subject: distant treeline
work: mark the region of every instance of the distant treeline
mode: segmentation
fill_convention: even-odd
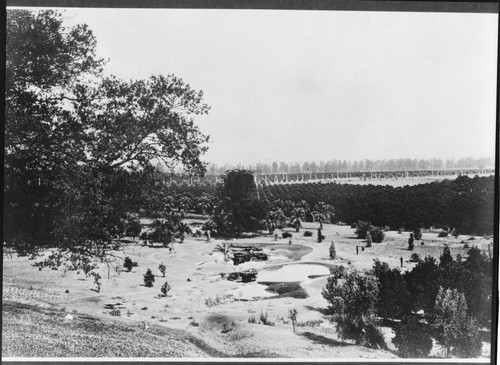
[[[367,159],[354,161],[333,159],[328,161],[312,162],[308,161],[303,163],[295,162],[285,162],[259,163],[248,165],[239,164],[235,165],[226,164],[221,166],[214,164],[210,164],[207,169],[207,175],[222,175],[226,170],[233,169],[246,169],[251,170],[259,174],[272,173],[310,173],[353,172],[378,171],[422,170],[457,169],[466,168],[481,169],[494,167],[494,159],[485,157],[481,158],[466,158],[441,160],[437,158],[427,159],[412,159],[408,158],[373,160]]]
[[[353,224],[360,220],[369,221],[373,224],[381,227],[388,226],[392,229],[404,228],[408,229],[436,227],[441,228],[455,228],[460,234],[492,234],[494,226],[494,176],[470,178],[466,176],[461,176],[456,179],[404,187],[341,184],[331,183],[322,184],[317,183],[271,185],[265,185],[260,189],[261,199],[274,200],[289,200],[296,202],[304,200],[311,206],[321,201],[331,205],[335,208],[336,220],[349,224]]]

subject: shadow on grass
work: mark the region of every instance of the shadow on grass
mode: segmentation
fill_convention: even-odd
[[[331,314],[327,308],[323,308],[310,306],[304,306],[307,310],[316,311],[324,315],[329,315]]]
[[[302,336],[318,344],[331,346],[334,347],[341,347],[352,346],[352,345],[348,343],[342,342],[320,335],[308,332],[306,332],[299,334]]]

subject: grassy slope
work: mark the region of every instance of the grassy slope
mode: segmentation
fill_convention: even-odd
[[[87,315],[74,315],[74,320],[65,322],[64,317],[66,313],[51,309],[41,309],[36,307],[14,303],[4,302],[2,309],[2,357],[169,357],[225,357],[225,355],[211,348],[183,331],[168,329],[153,325],[145,331],[138,324],[128,325],[112,321],[98,319]]]

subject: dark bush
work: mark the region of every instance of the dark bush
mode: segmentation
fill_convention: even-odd
[[[133,266],[133,263],[131,259],[129,258],[131,257],[125,257],[123,267],[125,267],[127,270],[127,272],[130,272]]]
[[[368,232],[370,235],[373,243],[381,243],[383,240],[385,236],[385,232],[379,227],[374,226],[369,222],[359,221],[356,228],[355,233],[359,239],[367,239],[368,237],[367,238]]]
[[[385,237],[385,234],[383,230],[378,227],[375,227],[374,229],[370,231],[370,234],[374,243],[381,243]]]
[[[431,350],[433,345],[428,328],[425,324],[419,322],[419,320],[414,316],[405,317],[399,324],[394,327],[395,336],[392,341],[398,350],[398,355],[405,358],[420,358],[427,357]]]
[[[439,232],[438,237],[443,238],[447,237],[448,236],[448,232],[443,230],[444,231]]]
[[[161,288],[161,292],[164,297],[166,297],[171,288],[171,286],[167,283],[169,282],[165,282],[162,286]]]
[[[421,240],[423,235],[422,236],[422,232],[420,228],[418,228],[413,231],[414,239],[417,240]]]
[[[288,232],[283,232],[282,235],[283,238],[290,238],[292,237],[292,233]]]
[[[375,306],[380,317],[387,319],[400,319],[406,314],[411,312],[411,308],[409,298],[409,294],[406,288],[406,283],[403,276],[398,268],[390,269],[389,265],[385,262],[381,263],[377,258],[374,262],[373,271],[378,283],[378,298]]]
[[[412,254],[409,261],[411,262],[418,263],[422,261],[422,260],[418,254],[416,253],[412,253]]]
[[[313,232],[309,231],[305,230],[307,231],[304,231],[304,235],[305,237],[309,237],[313,236]]]
[[[146,287],[152,287],[155,280],[155,278],[150,269],[148,269],[146,273],[145,275],[144,273],[144,282]]]

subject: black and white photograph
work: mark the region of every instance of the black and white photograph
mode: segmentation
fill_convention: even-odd
[[[498,3],[462,3],[432,6],[416,2],[325,2],[272,1],[267,6],[263,3],[218,1],[180,6],[153,1],[90,5],[82,1],[62,1],[51,6],[12,0],[6,6],[2,320],[2,361],[96,360],[163,361],[240,361],[403,362],[407,361],[492,363],[496,360],[498,303],[498,29]]]

